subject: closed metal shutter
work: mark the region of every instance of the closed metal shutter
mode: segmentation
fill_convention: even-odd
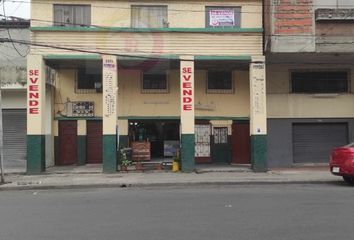
[[[297,123],[293,125],[293,159],[294,163],[325,163],[329,162],[329,157],[331,150],[335,147],[346,145],[348,141],[348,128],[347,123]]]
[[[26,165],[26,153],[27,148],[26,139],[27,139],[26,132],[26,109],[19,109],[13,110],[3,109],[3,119],[4,141],[4,163],[5,167],[15,168],[19,167],[24,168]]]

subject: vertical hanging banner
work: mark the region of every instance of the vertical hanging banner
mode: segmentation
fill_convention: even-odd
[[[117,116],[117,61],[115,56],[102,55],[103,63],[103,80],[102,78],[103,90],[103,134],[116,134]]]
[[[180,86],[181,94],[180,98],[181,100],[181,123],[182,127],[181,132],[183,134],[194,134],[194,110],[195,112],[194,103],[194,60],[181,60],[180,65]]]
[[[257,62],[255,63],[251,63],[250,68],[250,94],[251,100],[250,98],[251,106],[251,135],[260,135],[267,134],[267,130],[266,127],[267,123],[266,108],[266,89],[265,66],[265,62]]]

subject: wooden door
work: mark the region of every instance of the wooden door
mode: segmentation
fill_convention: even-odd
[[[75,121],[59,121],[59,150],[60,148],[59,161],[56,163],[59,165],[69,165],[77,163],[77,122]]]
[[[250,164],[251,160],[250,149],[250,128],[249,123],[234,123],[232,126],[232,163],[237,164]]]
[[[102,150],[103,134],[103,130],[102,121],[87,121],[87,163],[92,164],[102,163]]]

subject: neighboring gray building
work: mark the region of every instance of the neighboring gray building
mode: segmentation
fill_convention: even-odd
[[[268,167],[285,167],[301,165],[328,164],[331,150],[335,147],[354,141],[354,46],[353,42],[354,32],[354,6],[352,0],[315,0],[275,1],[267,0],[265,4],[265,48],[267,60],[267,107],[268,129]]]
[[[1,104],[3,109],[4,150],[4,162],[5,170],[9,170],[13,168],[20,169],[24,171],[26,166],[26,109],[26,56],[30,50],[28,45],[13,44],[9,42],[4,42],[0,44],[0,75],[2,94]],[[11,39],[29,41],[30,39],[30,32],[29,30],[30,22],[26,20],[6,20],[0,20],[0,38],[4,38]]]

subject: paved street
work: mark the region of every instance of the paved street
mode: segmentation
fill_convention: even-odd
[[[314,185],[250,185],[221,187],[159,188],[128,188],[77,190],[6,191],[0,192],[0,240],[24,239],[28,240],[69,239],[100,239],[121,239],[128,240],[151,239],[155,240],[162,239],[201,239],[205,240],[226,239],[282,239],[312,239],[351,239],[354,219],[353,209],[354,189],[340,182],[335,183]]]

